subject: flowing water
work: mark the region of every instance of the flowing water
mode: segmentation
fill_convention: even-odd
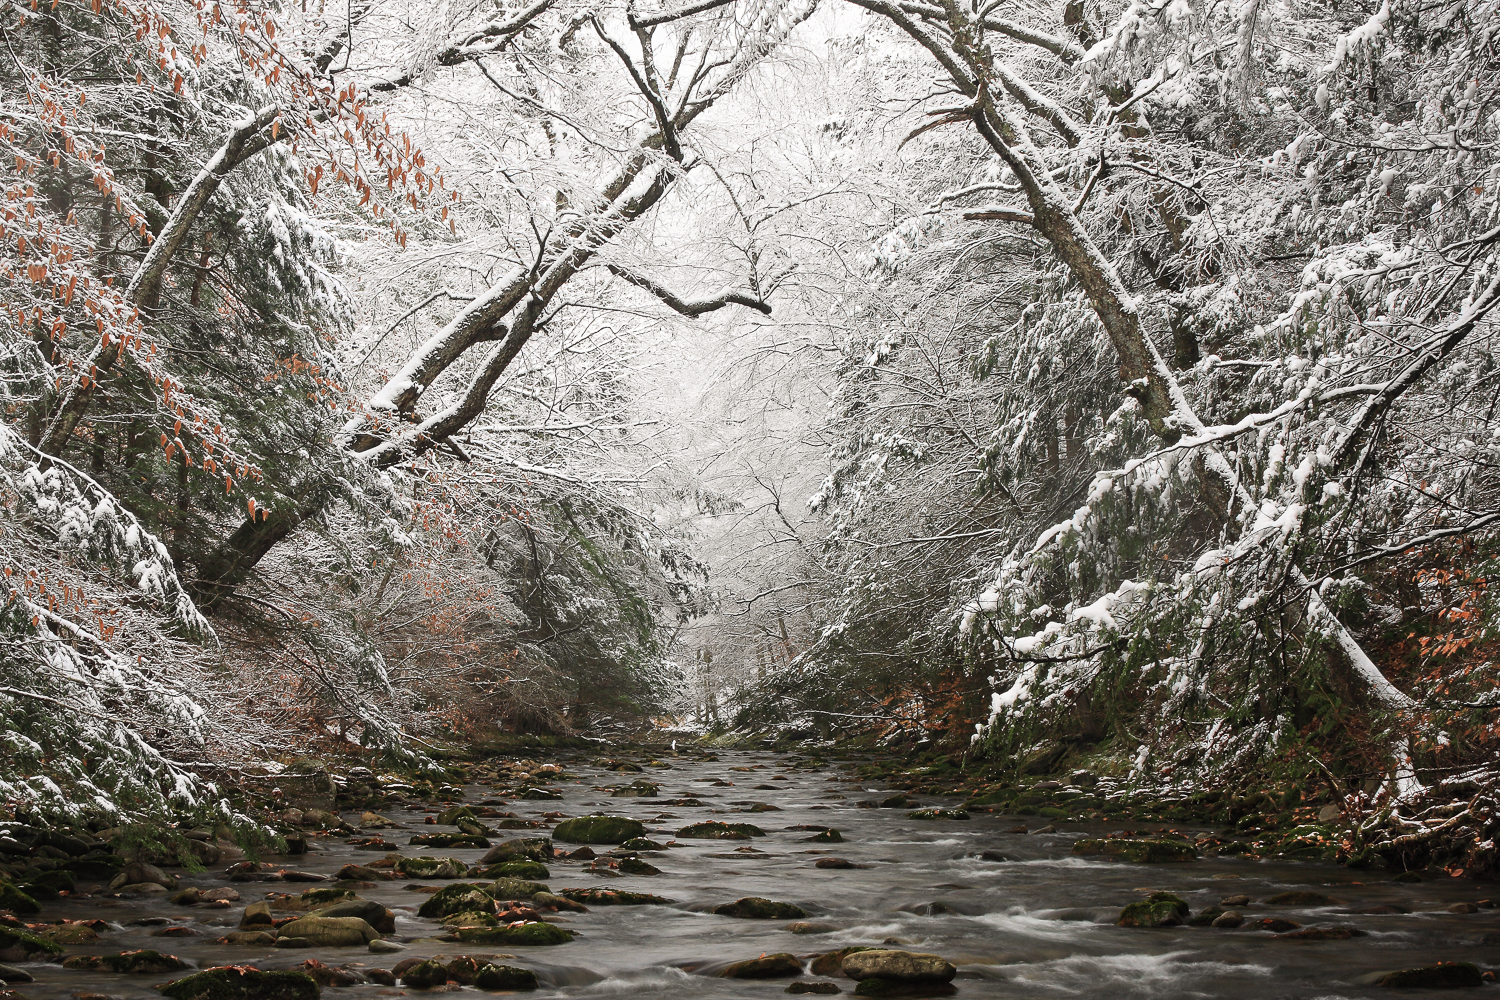
[[[643,777],[662,783],[661,798],[614,798],[600,788],[636,778],[570,762],[560,801],[509,801],[505,808],[524,818],[604,812],[641,818],[659,843],[690,822],[714,819],[757,824],[769,835],[749,841],[682,840],[663,852],[641,855],[663,871],[659,876],[602,878],[579,861],[551,861],[552,889],[601,885],[670,897],[672,906],[603,906],[553,917],[578,935],[560,946],[508,949],[543,985],[533,997],[590,1000],[639,995],[675,1000],[781,997],[788,980],[730,980],[711,975],[726,963],[782,951],[811,956],[851,945],[882,945],[938,953],[957,965],[959,998],[1156,997],[1303,998],[1427,994],[1357,985],[1369,973],[1452,960],[1500,966],[1500,909],[1460,915],[1445,908],[1491,896],[1492,888],[1457,878],[1398,884],[1384,871],[1355,872],[1324,863],[1216,858],[1169,866],[1082,859],[1069,854],[1073,840],[1119,828],[1093,824],[1061,824],[1056,832],[1016,832],[1043,819],[979,813],[965,822],[908,819],[906,809],[864,808],[857,803],[894,792],[833,769],[799,769],[772,753],[724,752],[715,760],[669,757],[670,768],[647,767]],[[273,882],[225,882],[221,870],[183,876],[184,886],[234,886],[245,898],[231,909],[177,906],[162,898],[70,898],[46,904],[42,919],[101,918],[112,924],[99,943],[68,950],[87,955],[154,947],[201,967],[231,964],[290,969],[311,956],[331,965],[387,969],[405,957],[495,955],[505,949],[440,941],[441,926],[414,913],[426,896],[395,880],[359,893],[395,909],[401,953],[380,956],[358,948],[301,950],[223,946],[214,940],[237,926],[242,907],[274,891],[295,893],[308,886]],[[1286,941],[1263,931],[1201,928],[1129,929],[1114,925],[1121,907],[1161,888],[1188,899],[1195,912],[1238,893],[1259,900],[1291,889],[1317,889],[1338,901],[1320,908],[1237,906],[1246,918],[1278,915],[1308,926],[1353,925],[1368,935],[1340,941]],[[93,993],[129,998],[158,997],[152,986],[175,976],[114,976],[33,964],[25,967],[37,980],[18,989],[33,1000]],[[709,906],[752,895],[798,904],[825,933],[793,934],[785,920],[744,920],[702,912]],[[339,837],[322,837],[308,856],[271,860],[302,871],[330,874],[346,863],[366,864],[381,855],[358,851]],[[452,829],[424,825],[422,811],[395,804],[380,811],[411,829],[385,832],[397,844],[412,834]],[[372,984],[323,991],[326,998],[398,995],[400,988]],[[402,853],[477,860],[483,851],[402,847]],[[844,843],[809,843],[805,824],[840,829]],[[163,917],[199,936],[155,938]],[[1363,915],[1349,912],[1385,904],[1409,908],[1409,914]],[[857,869],[818,869],[815,862],[828,856],[848,859]],[[492,789],[474,786],[466,802],[494,801]],[[665,800],[691,796],[704,802],[701,808],[668,806]],[[777,806],[779,811],[736,812],[754,801]],[[954,805],[953,801],[921,796],[920,805]]]

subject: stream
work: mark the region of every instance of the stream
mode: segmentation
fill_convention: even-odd
[[[551,860],[551,889],[594,886],[653,893],[676,901],[670,906],[594,906],[590,912],[546,915],[576,934],[576,941],[551,947],[497,948],[439,940],[444,928],[415,914],[426,897],[404,878],[358,892],[395,910],[397,954],[373,954],[361,947],[300,950],[218,944],[216,939],[237,928],[243,908],[273,892],[300,893],[306,884],[226,881],[222,869],[193,874],[174,869],[185,887],[236,888],[243,898],[229,907],[176,905],[159,895],[114,898],[101,889],[46,903],[39,920],[102,919],[110,925],[97,943],[68,948],[69,954],[98,954],[150,947],[204,968],[232,964],[286,970],[314,957],[331,966],[384,970],[409,957],[509,954],[540,978],[535,997],[578,1000],[641,994],[675,1000],[781,997],[790,979],[740,980],[712,976],[723,964],[785,951],[807,958],[855,944],[938,953],[958,967],[956,996],[976,998],[1138,997],[1323,998],[1429,994],[1357,985],[1362,975],[1449,960],[1500,966],[1500,909],[1453,913],[1447,907],[1500,895],[1500,890],[1459,878],[1400,883],[1384,870],[1353,871],[1325,863],[1218,857],[1182,864],[1141,864],[1071,856],[1073,841],[1119,829],[1118,825],[1058,823],[1056,832],[1036,832],[1046,819],[975,812],[969,820],[913,820],[906,809],[860,807],[895,791],[829,766],[813,769],[773,753],[725,751],[712,760],[685,754],[625,775],[559,757],[568,777],[551,784],[562,800],[502,800],[491,787],[468,786],[465,804],[494,804],[525,819],[604,812],[641,819],[653,841],[666,842],[684,825],[711,819],[753,823],[768,833],[751,841],[681,840],[665,851],[640,853],[661,875],[602,877],[581,861]],[[1138,929],[1115,926],[1121,908],[1153,890],[1170,890],[1186,899],[1195,913],[1235,894],[1258,900],[1300,888],[1334,897],[1325,907],[1237,905],[1248,926]],[[31,1000],[92,994],[122,998],[158,998],[153,987],[178,975],[121,976],[33,963],[22,966],[36,981],[12,986]],[[329,875],[348,863],[367,865],[379,857],[336,835],[311,837],[311,854],[267,859],[273,867]],[[819,933],[791,933],[786,920],[741,920],[702,911],[749,895],[800,905]],[[1326,941],[1283,940],[1247,924],[1270,915],[1309,926],[1352,925],[1368,936]],[[402,846],[412,834],[454,831],[423,822],[428,804],[396,800],[378,811],[406,827],[383,833]],[[372,983],[324,990],[324,998],[416,995],[416,991]],[[661,783],[660,798],[612,798],[606,789],[640,778]],[[479,860],[484,850],[401,846],[401,854]],[[810,843],[802,825],[839,829],[843,843]],[[843,858],[859,868],[816,868],[822,858]],[[955,806],[959,801],[918,795],[918,806]],[[835,982],[849,994],[856,984],[846,977],[803,977]],[[1410,913],[1352,913],[1379,906],[1409,909]],[[687,796],[702,801],[701,808],[667,804]],[[517,829],[489,839],[546,835]],[[756,801],[776,811],[740,812]],[[180,936],[160,938],[164,919]],[[357,826],[360,812],[343,814]]]

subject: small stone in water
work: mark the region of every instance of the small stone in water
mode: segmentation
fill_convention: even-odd
[[[830,982],[814,982],[798,981],[787,986],[784,992],[796,994],[821,994],[830,995],[842,992],[837,984]]]
[[[1213,920],[1210,926],[1215,928],[1224,929],[1231,929],[1236,928],[1242,925],[1244,921],[1242,916],[1236,911],[1230,910],[1221,914]]]
[[[1252,901],[1248,895],[1240,894],[1226,897],[1220,901],[1220,905],[1227,907],[1242,906],[1247,905]]]
[[[393,953],[405,950],[403,945],[398,944],[394,942],[382,939],[376,939],[369,942],[368,948],[371,953]]]

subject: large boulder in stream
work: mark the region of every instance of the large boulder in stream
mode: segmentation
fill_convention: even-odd
[[[170,1000],[318,1000],[322,990],[314,979],[302,971],[262,971],[248,967],[221,967],[203,971],[160,987],[161,993]]]
[[[631,839],[643,836],[645,832],[644,824],[639,821],[625,817],[597,815],[562,820],[553,830],[553,839],[569,843],[594,844],[618,844]]]
[[[377,902],[363,899],[355,899],[339,902],[329,906],[311,911],[308,917],[355,917],[363,919],[376,930],[383,934],[390,934],[395,932],[395,916],[392,910]]]
[[[108,886],[111,891],[129,890],[129,886],[157,885],[166,890],[176,890],[178,881],[153,865],[140,861],[128,863],[111,881]]]
[[[395,864],[395,870],[403,876],[411,878],[432,879],[447,879],[460,878],[467,875],[468,866],[455,858],[437,858],[426,856],[419,857],[401,857]]]
[[[544,863],[528,860],[514,860],[486,866],[478,866],[471,870],[471,877],[478,877],[493,880],[503,878],[512,878],[530,880],[543,880],[551,877],[551,871]]]
[[[41,961],[51,960],[65,950],[63,946],[25,930],[6,925],[0,925],[0,961],[10,962]]]
[[[34,899],[9,881],[0,880],[0,910],[8,910],[15,914],[26,915],[40,913],[40,906]]]
[[[486,888],[472,883],[456,883],[445,887],[428,897],[418,909],[418,915],[425,918],[438,919],[462,912],[473,911],[494,913],[494,899]]]
[[[1186,920],[1190,912],[1189,904],[1177,895],[1165,892],[1152,893],[1146,900],[1127,905],[1122,911],[1117,921],[1118,926],[1148,928],[1179,926]]]
[[[956,966],[936,954],[876,949],[851,953],[843,961],[843,973],[857,980],[878,979],[904,983],[948,983],[956,976]]]
[[[488,865],[515,860],[550,861],[553,857],[553,846],[550,838],[539,837],[535,838],[519,838],[501,842],[493,847],[479,859],[479,865]]]
[[[380,938],[380,933],[361,917],[330,917],[306,916],[282,925],[279,929],[279,939],[301,939],[307,942],[308,946],[333,947],[366,946],[370,941]]]
[[[744,897],[738,900],[714,907],[709,912],[719,915],[743,919],[800,919],[806,916],[805,911],[793,904],[774,901],[761,897]]]
[[[689,825],[677,831],[676,836],[680,839],[747,839],[766,836],[765,831],[751,824],[710,821]]]
[[[529,970],[513,966],[490,963],[480,968],[473,978],[473,985],[479,989],[491,991],[518,991],[538,989],[539,983],[535,973]]]

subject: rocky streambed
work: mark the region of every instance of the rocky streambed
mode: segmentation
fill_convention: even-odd
[[[695,751],[626,760],[570,759],[517,776],[478,766],[494,780],[445,789],[436,800],[389,796],[377,809],[284,813],[307,826],[306,853],[245,863],[209,843],[217,862],[199,874],[136,863],[124,868],[88,844],[10,843],[12,862],[28,849],[32,865],[0,899],[0,976],[15,997],[299,1000],[459,991],[591,999],[643,993],[672,1000],[767,997],[788,992],[1025,998],[1072,996],[1346,997],[1419,995],[1466,986],[1493,989],[1490,966],[1500,965],[1500,917],[1487,887],[1468,881],[1345,869],[1326,862],[1199,854],[1209,828],[1134,827],[962,809],[960,798],[908,794],[800,754]]]

